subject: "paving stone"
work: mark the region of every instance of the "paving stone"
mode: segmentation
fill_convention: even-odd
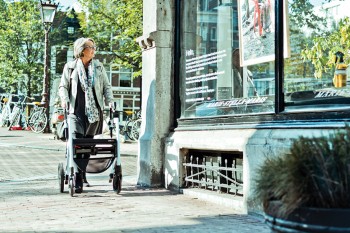
[[[117,195],[112,189],[112,184],[108,183],[108,172],[97,174],[87,174],[91,187],[84,188],[84,192],[70,197],[65,185],[65,193],[59,193],[57,177],[57,163],[64,161],[64,143],[49,139],[52,135],[39,134],[23,131],[13,131],[9,132],[0,127],[0,232],[51,232],[114,232],[133,233],[137,232],[148,233],[180,232],[193,233],[198,232],[202,233],[209,232],[237,233],[252,232],[266,233],[271,232],[260,216],[242,215],[232,209],[173,192],[160,188],[142,188],[137,186],[136,165],[137,145],[125,145],[126,151],[122,157],[123,175],[123,184],[121,193]],[[123,146],[121,146],[121,154],[123,155]]]

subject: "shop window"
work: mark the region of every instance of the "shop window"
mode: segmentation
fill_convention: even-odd
[[[314,5],[311,12],[303,12],[306,16],[315,18],[312,22],[308,21],[296,14],[291,0],[289,2],[287,15],[288,29],[290,40],[290,50],[291,56],[284,61],[284,88],[286,109],[291,111],[296,110],[313,111],[314,109],[337,108],[349,107],[350,101],[349,97],[350,91],[348,79],[346,79],[346,73],[349,73],[346,68],[348,60],[347,55],[349,48],[347,43],[342,42],[340,31],[343,30],[341,25],[350,25],[350,21],[346,18],[350,16],[349,11],[345,10],[350,1],[345,1],[331,1],[328,3],[321,4],[321,2]],[[344,53],[344,76],[339,75],[338,80],[334,80],[335,74],[335,63],[329,55],[334,55],[338,50]]]
[[[311,112],[315,109],[330,110],[337,108],[349,108],[350,104],[349,71],[346,67],[350,60],[348,41],[341,32],[350,26],[350,12],[346,10],[350,0],[338,1],[314,1],[306,2],[302,5],[296,4],[291,0],[286,0],[278,6],[278,14],[283,16],[284,31],[280,31],[275,21],[275,1],[265,0],[223,0],[219,1],[205,0],[195,0],[193,1],[181,1],[181,18],[180,46],[181,50],[180,65],[180,80],[181,118],[195,118],[216,116],[268,114],[293,111]],[[275,34],[283,35],[283,47],[284,62],[275,63],[276,56]],[[275,64],[283,64],[283,74],[277,77]],[[209,31],[208,40],[197,40],[203,36],[204,28]],[[337,70],[334,57],[343,62],[342,68]],[[336,52],[342,52],[342,57]],[[282,100],[275,103],[275,99]]]
[[[250,17],[239,20],[238,15],[237,1],[221,0],[223,1],[209,1],[208,7],[212,11],[201,11],[199,7],[187,1],[183,1],[182,9],[183,15],[182,28],[186,28],[181,37],[183,52],[181,72],[182,82],[182,117],[201,117],[227,115],[248,114],[274,111],[274,82],[275,78],[274,71],[274,36],[271,19],[272,15],[268,18],[266,27],[263,34],[258,32],[258,26],[252,27],[254,20],[252,10],[254,5],[249,7]],[[210,29],[210,40],[198,42],[196,33],[204,31],[197,27],[204,27]],[[242,52],[240,48],[239,41],[248,41]],[[241,23],[244,27],[244,33],[240,33],[237,27]],[[207,4],[202,0],[196,0],[198,6]],[[274,9],[272,5],[266,15]],[[251,3],[254,1],[246,1]]]

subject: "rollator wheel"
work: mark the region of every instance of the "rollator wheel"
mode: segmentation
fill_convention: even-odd
[[[65,173],[64,175],[63,163],[59,163],[58,168],[58,180],[60,191],[60,193],[63,193],[64,191]]]
[[[113,190],[118,194],[120,193],[122,184],[122,176],[120,175],[115,175],[113,178]]]
[[[69,192],[71,197],[73,197],[73,196],[75,192],[75,179],[74,168],[71,168],[71,173],[69,177]]]
[[[75,189],[74,191],[74,177],[71,177],[69,180],[69,192],[71,197],[73,197]]]
[[[118,194],[120,193],[122,185],[122,169],[120,165],[118,167],[118,164],[115,168],[115,173],[113,177],[113,190]]]

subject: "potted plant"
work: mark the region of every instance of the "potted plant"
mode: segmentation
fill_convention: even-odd
[[[256,179],[256,184],[255,193],[257,198],[263,205],[266,221],[274,232],[350,232],[350,128],[346,126],[346,129],[337,131],[327,136],[315,137],[310,138],[304,137],[300,137],[294,140],[291,147],[290,153],[279,156],[267,158],[257,172],[261,175]]]

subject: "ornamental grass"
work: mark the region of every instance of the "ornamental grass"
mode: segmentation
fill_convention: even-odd
[[[260,200],[266,208],[270,201],[277,200],[281,202],[282,206],[279,211],[279,215],[286,216],[297,208],[302,207],[329,208],[350,208],[350,128],[346,126],[346,129],[337,131],[327,136],[315,137],[308,138],[302,136],[294,140],[291,147],[290,153],[274,157],[268,157],[258,171],[259,176],[256,180],[255,196]]]

